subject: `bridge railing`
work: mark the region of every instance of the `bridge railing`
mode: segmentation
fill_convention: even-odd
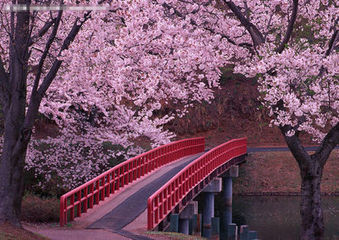
[[[201,137],[181,140],[164,145],[132,158],[114,167],[82,185],[72,190],[61,196],[60,201],[60,227],[67,223],[67,220],[72,221],[75,217],[80,217],[82,213],[86,213],[88,209],[92,208],[101,201],[113,194],[121,188],[159,167],[188,155],[192,155],[204,151],[205,147],[205,139]]]
[[[224,164],[228,161],[236,157],[246,154],[247,148],[247,138],[241,138],[229,141],[209,151],[192,162],[183,169],[168,182],[150,197],[149,197],[147,205],[148,211],[148,230],[154,229],[176,206],[190,191],[216,169]]]

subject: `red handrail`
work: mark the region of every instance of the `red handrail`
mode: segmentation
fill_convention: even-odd
[[[204,151],[205,147],[205,139],[201,137],[181,140],[164,145],[132,158],[114,167],[82,185],[72,190],[61,196],[60,201],[60,227],[67,223],[67,216],[69,211],[69,220],[72,221],[75,217],[80,217],[82,212],[87,212],[87,210],[102,201],[107,197],[114,193],[121,188],[159,167],[188,155],[192,155]]]
[[[190,191],[216,169],[232,159],[239,156],[246,154],[247,150],[247,138],[241,138],[229,141],[212,149],[192,162],[178,173],[168,182],[150,197],[149,197],[147,205],[148,211],[148,230],[154,229],[175,207]]]

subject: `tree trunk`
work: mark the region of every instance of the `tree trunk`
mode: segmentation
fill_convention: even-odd
[[[307,167],[301,169],[301,176],[302,180],[301,187],[301,206],[300,211],[302,223],[301,228],[301,240],[318,240],[323,239],[324,231],[323,212],[321,206],[321,195],[320,186],[322,174],[323,167],[319,166],[318,161],[313,161],[311,168]]]
[[[5,118],[4,127],[4,141],[2,149],[2,154],[0,164],[0,223],[7,222],[20,227],[20,217],[22,196],[24,191],[23,184],[23,172],[27,147],[29,141],[31,136],[31,126],[25,127],[26,90],[28,56],[28,45],[30,34],[30,15],[29,11],[21,11],[16,13],[12,12],[11,15],[10,27],[11,31],[10,40],[9,63],[9,74],[1,74],[2,94],[2,110]],[[22,4],[30,4],[30,0],[19,0],[14,3]]]
[[[309,155],[304,148],[298,137],[298,133],[292,136],[287,136],[287,133],[293,128],[289,125],[281,126],[280,129],[290,150],[299,166],[302,184],[301,182],[301,208],[300,210],[302,223],[301,230],[301,240],[318,240],[323,239],[324,233],[324,229],[323,214],[321,206],[321,193],[320,186],[324,167],[329,156],[332,150],[336,147],[339,142],[339,123],[336,123],[327,134],[314,154]]]
[[[24,122],[25,118],[26,92],[26,67],[21,65],[21,63],[15,59],[16,60],[14,65],[15,73],[11,74],[11,80],[14,86],[14,90],[11,95],[11,101],[5,112],[4,135],[4,141],[2,149],[2,154],[0,164],[0,222],[7,222],[15,225],[20,226],[20,210],[23,192],[23,173],[27,148],[31,136],[32,128],[25,128]]]
[[[35,21],[30,21],[30,11],[19,11],[10,13],[10,38],[9,61],[9,68],[7,72],[0,56],[0,98],[2,105],[3,114],[5,118],[4,129],[4,143],[2,149],[2,155],[0,161],[0,223],[5,222],[20,226],[20,217],[22,196],[24,190],[23,177],[23,173],[27,148],[36,116],[43,96],[54,79],[61,65],[62,61],[55,59],[50,69],[39,86],[42,68],[56,35],[61,20],[62,12],[60,10],[56,18],[51,19],[53,27],[46,44],[45,49],[39,61],[39,69],[35,79],[28,106],[26,112],[27,78],[27,73],[28,59],[30,55],[28,49],[32,42],[31,33],[31,24]],[[59,53],[63,50],[67,49],[75,38],[83,25],[91,16],[91,11],[85,12],[83,18],[77,18],[74,23],[72,28],[67,36],[64,40]],[[32,0],[16,0],[11,3],[29,6]]]
[[[0,164],[0,222],[7,222],[20,227],[20,221],[21,203],[24,190],[23,177],[23,173],[28,142],[29,142],[31,134],[31,130],[25,130],[22,128],[24,117],[24,111],[25,101],[22,100],[22,95],[18,93],[18,97],[16,104],[12,104],[12,106],[6,117],[4,128],[5,128],[3,149]]]
[[[0,164],[0,194],[1,198],[0,205],[0,223],[6,222],[20,227],[21,202],[24,190],[23,183],[23,171],[25,159],[25,152],[21,152],[20,154],[13,154],[13,151],[10,150],[14,143],[16,145],[12,139],[8,139],[7,141],[5,140],[2,157]]]

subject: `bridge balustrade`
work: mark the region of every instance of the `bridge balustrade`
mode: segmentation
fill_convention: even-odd
[[[123,187],[145,175],[162,166],[186,156],[196,154],[205,150],[205,139],[201,137],[181,140],[164,145],[132,158],[112,168],[93,179],[61,196],[60,201],[60,226],[67,224],[68,218],[71,222],[75,217],[81,217],[81,213],[86,213],[88,209],[92,208],[101,201],[113,194]]]
[[[167,215],[171,213],[184,197],[196,186],[207,177],[216,169],[232,159],[240,156],[246,154],[247,150],[247,138],[241,138],[229,141],[212,149],[192,162],[183,169],[168,182],[150,197],[147,204],[148,212],[148,230],[153,230]]]

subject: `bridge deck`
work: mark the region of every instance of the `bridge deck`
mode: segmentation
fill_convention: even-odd
[[[122,229],[138,217],[142,213],[144,212],[147,207],[147,199],[156,191],[188,164],[204,153],[194,155],[186,157],[162,167],[157,170],[122,189],[120,193],[115,195],[103,202],[80,218],[75,220],[73,223],[73,228],[104,229],[124,235],[128,235],[130,234]],[[140,223],[140,228],[144,228],[146,230],[146,223]],[[139,226],[133,226],[137,228]]]

